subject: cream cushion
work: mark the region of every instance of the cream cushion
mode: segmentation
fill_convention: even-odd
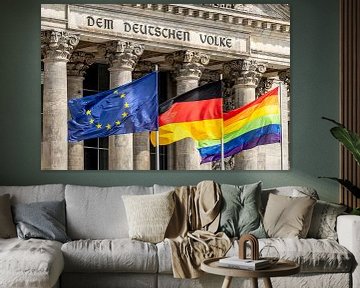
[[[269,237],[289,238],[296,237],[305,238],[309,229],[313,210],[316,200],[308,196],[304,197],[292,197],[270,194],[266,208],[263,222],[265,230]]]
[[[61,242],[47,240],[35,239],[24,240],[16,238],[9,239],[0,239],[0,288],[24,288],[53,287],[62,273],[64,266],[64,259],[61,250]]]
[[[105,272],[114,272],[149,273],[156,273],[158,267],[156,246],[150,243],[123,238],[124,239],[82,240],[72,241],[64,244],[61,249],[64,255],[65,267],[65,272],[84,272],[88,273]]]
[[[122,195],[138,195],[153,194],[153,188],[141,186],[124,186],[102,187],[88,186],[70,185],[66,185],[65,190],[66,209],[67,231],[69,237],[74,240],[81,239],[111,239],[128,238],[128,228],[124,206],[122,199]]]
[[[153,195],[124,195],[123,198],[129,229],[129,238],[155,243],[159,242],[163,240],[168,225],[174,211],[175,203],[173,196],[174,191],[167,192]]]

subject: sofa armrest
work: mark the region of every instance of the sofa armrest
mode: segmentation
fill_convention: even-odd
[[[356,263],[352,275],[353,283],[353,287],[360,287],[360,216],[352,215],[342,215],[337,217],[337,231],[339,244],[345,247],[354,255]]]

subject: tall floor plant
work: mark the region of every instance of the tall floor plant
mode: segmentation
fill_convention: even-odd
[[[329,130],[335,139],[336,138],[339,142],[343,144],[344,146],[353,156],[358,165],[360,165],[360,136],[354,132],[349,130],[342,124],[330,118],[322,117],[322,118],[337,125]],[[348,190],[357,198],[360,198],[360,188],[347,179],[343,179],[334,177],[319,177],[322,178],[327,178],[338,182]],[[356,209],[360,214],[360,207]]]

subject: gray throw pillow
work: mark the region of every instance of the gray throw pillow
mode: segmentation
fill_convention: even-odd
[[[11,238],[16,237],[16,231],[12,216],[11,211],[10,197],[8,193],[4,195],[0,196],[0,238]]]
[[[220,217],[219,231],[225,232],[230,237],[239,237],[244,234],[252,234],[258,238],[265,238],[266,234],[262,224],[260,213],[260,204],[261,182],[240,186],[235,185],[221,184],[221,190],[223,199]]]
[[[337,217],[345,212],[347,208],[346,206],[327,202],[318,200],[315,205],[313,212],[312,217],[310,228],[308,234],[308,238],[323,239],[328,239],[337,240],[336,221]]]
[[[37,202],[26,204],[17,204],[13,206],[13,214],[17,229],[18,237],[24,239],[37,238],[62,242],[66,242],[70,240],[65,231],[65,201],[49,201],[47,202]]]

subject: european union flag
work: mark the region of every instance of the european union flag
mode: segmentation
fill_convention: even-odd
[[[72,119],[68,123],[68,138],[69,142],[75,142],[92,138],[105,137],[112,135],[158,130],[158,93],[157,72],[152,72],[144,77],[114,89],[106,91],[93,95],[75,99],[69,100],[68,104]]]

